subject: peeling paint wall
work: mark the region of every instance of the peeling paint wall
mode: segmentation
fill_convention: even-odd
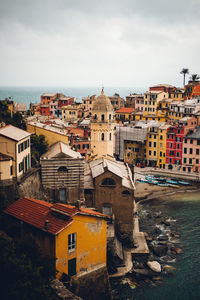
[[[56,238],[56,256],[57,260],[56,267],[59,272],[62,273],[68,274],[68,261],[76,257],[76,270],[77,274],[81,272],[87,272],[97,268],[102,265],[106,266],[106,261],[107,229],[107,225],[105,220],[97,217],[92,217],[80,215],[75,215],[73,223],[59,234]],[[68,251],[68,235],[76,232],[76,249]]]

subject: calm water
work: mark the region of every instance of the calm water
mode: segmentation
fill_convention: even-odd
[[[68,96],[76,97],[78,101],[82,101],[82,97],[86,97],[89,95],[95,95],[93,94],[99,95],[101,91],[101,87],[71,87],[67,88],[63,87],[47,87],[0,87],[0,99],[4,99],[10,97],[15,101],[23,103],[27,103],[28,105],[32,102],[33,103],[39,103],[41,94],[45,92],[54,93],[62,93]],[[130,94],[130,92],[138,93],[142,93],[146,91],[146,88],[112,87],[106,87],[104,88],[106,95],[111,96],[115,93],[119,93],[122,98]]]
[[[185,193],[183,194],[178,194],[168,197],[167,201],[154,203],[151,206],[152,209],[157,211],[160,210],[167,216],[171,216],[177,220],[178,230],[180,237],[180,241],[184,253],[177,255],[177,261],[172,265],[177,268],[172,277],[166,277],[161,285],[151,287],[147,286],[143,287],[137,287],[136,289],[132,290],[126,287],[122,288],[120,292],[121,298],[119,299],[140,300],[200,300],[200,193]]]

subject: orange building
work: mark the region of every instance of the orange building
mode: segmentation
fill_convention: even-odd
[[[200,82],[198,85],[194,86],[192,93],[192,97],[200,96]]]
[[[41,105],[49,105],[56,95],[55,93],[45,93],[41,95]]]

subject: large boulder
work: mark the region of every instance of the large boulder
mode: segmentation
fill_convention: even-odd
[[[157,273],[160,273],[161,271],[161,265],[156,261],[148,261],[147,264],[148,267],[153,271]]]
[[[168,246],[166,245],[154,245],[152,248],[153,251],[155,255],[160,256],[158,257],[166,255],[168,250]]]

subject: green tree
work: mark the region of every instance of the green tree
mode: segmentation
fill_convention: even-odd
[[[185,80],[186,74],[189,74],[189,69],[187,68],[183,68],[180,73],[181,74],[183,74],[183,86],[185,86]]]
[[[19,241],[9,240],[0,236],[0,258],[1,276],[0,283],[1,299],[4,300],[28,300],[45,300],[47,299],[52,300],[57,300],[58,298],[56,294],[49,287],[49,282],[51,278],[55,276],[55,265],[53,260],[48,257],[42,257],[40,249],[31,236],[29,236]]]
[[[24,130],[26,130],[26,124],[22,116],[19,112],[14,113],[12,117],[10,111],[8,110],[8,106],[6,102],[4,101],[0,101],[0,122],[4,122],[7,126],[7,124],[11,124],[11,125],[15,126]]]
[[[43,135],[31,135],[31,145],[32,161],[32,165],[33,165],[39,162],[41,155],[47,151],[48,149],[48,144],[45,139],[45,136]]]

